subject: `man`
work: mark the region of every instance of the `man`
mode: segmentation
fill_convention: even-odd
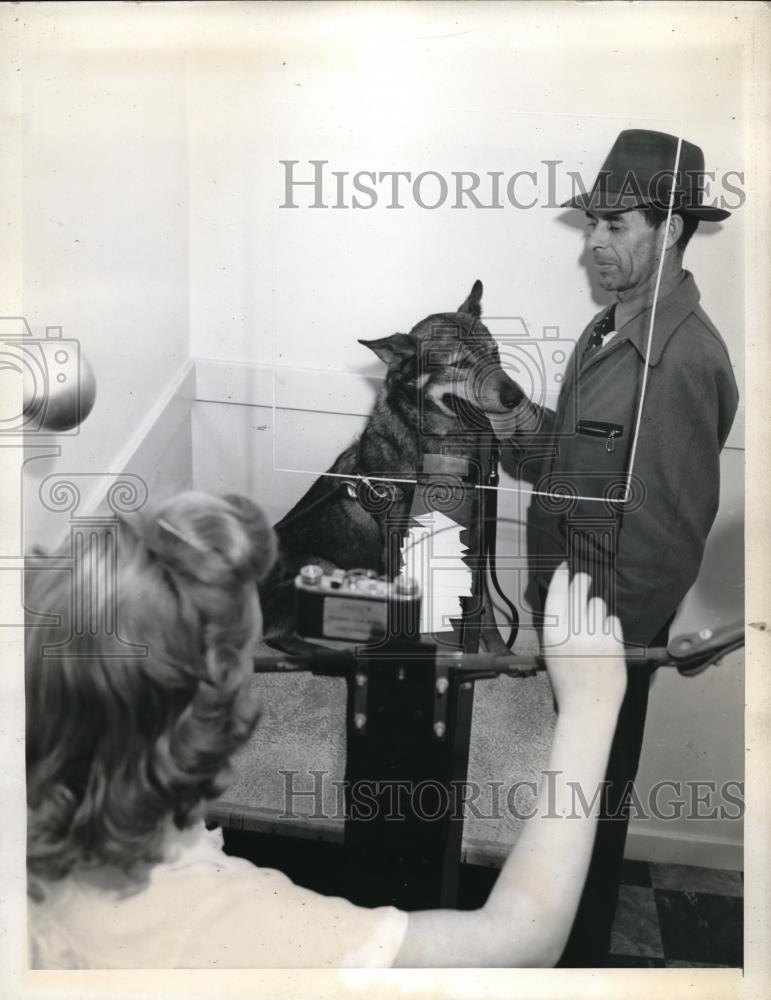
[[[587,244],[599,284],[616,300],[583,330],[567,367],[556,413],[526,401],[517,413],[519,429],[504,451],[508,472],[534,484],[528,527],[529,598],[538,623],[548,582],[557,564],[568,555],[574,568],[591,573],[595,593],[604,598],[621,621],[627,641],[639,645],[665,645],[676,609],[696,578],[719,498],[719,455],[729,433],[739,398],[726,346],[700,305],[694,277],[682,267],[684,251],[700,220],[721,220],[731,213],[701,203],[704,158],[700,148],[683,140],[679,148],[674,135],[633,129],[620,133],[592,190],[563,205],[586,211]],[[601,966],[608,952],[628,819],[622,815],[601,821],[582,903],[561,965]],[[624,792],[637,773],[647,706],[649,674],[631,661],[627,696],[620,715],[609,764],[606,818],[623,811]],[[671,216],[667,210],[675,177]]]

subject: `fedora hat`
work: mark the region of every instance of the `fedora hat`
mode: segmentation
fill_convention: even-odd
[[[703,205],[704,157],[701,148],[685,140],[681,141],[679,159],[675,171],[678,137],[653,130],[623,130],[616,140],[591,190],[576,196],[561,206],[599,213],[624,211],[649,206],[665,210],[669,207],[673,178],[675,182],[673,211],[702,220],[720,221],[731,215],[730,211]]]

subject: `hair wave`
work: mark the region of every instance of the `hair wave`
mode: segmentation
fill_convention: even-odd
[[[56,554],[75,560],[73,573],[29,563],[26,574],[26,734],[28,824],[27,855],[31,894],[41,895],[36,879],[59,880],[78,866],[109,864],[131,873],[140,863],[159,861],[166,816],[182,829],[202,799],[216,798],[228,784],[230,756],[247,740],[256,723],[257,709],[249,683],[251,671],[245,646],[255,629],[256,583],[266,575],[276,555],[275,537],[260,510],[246,498],[187,493],[166,502],[153,514],[143,512],[90,533],[77,554],[62,549]],[[91,624],[115,621],[115,629],[81,628],[72,646],[72,625],[86,614]],[[78,594],[88,607],[75,607]]]

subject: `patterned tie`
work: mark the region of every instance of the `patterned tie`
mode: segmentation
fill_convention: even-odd
[[[587,354],[602,346],[604,338],[606,335],[615,329],[615,303],[609,310],[594,326],[591,334],[587,342],[585,353]]]

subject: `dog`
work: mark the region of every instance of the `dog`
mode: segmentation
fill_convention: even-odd
[[[396,333],[379,339],[359,341],[387,365],[387,374],[361,436],[341,453],[328,471],[351,479],[321,476],[275,527],[280,553],[272,571],[260,587],[266,643],[288,652],[308,648],[293,635],[293,581],[303,564],[316,563],[329,573],[334,569],[366,568],[384,574],[390,562],[385,517],[393,517],[393,505],[387,502],[396,490],[404,511],[410,512],[411,490],[400,486],[397,480],[411,480],[422,467],[423,454],[437,452],[462,457],[477,454],[480,437],[493,434],[487,416],[508,414],[524,400],[522,390],[501,368],[497,343],[481,321],[483,285],[478,279],[457,311],[429,315],[407,333]],[[483,631],[483,640],[489,652],[506,651],[495,626]],[[491,602],[485,588],[486,614],[493,623]]]

